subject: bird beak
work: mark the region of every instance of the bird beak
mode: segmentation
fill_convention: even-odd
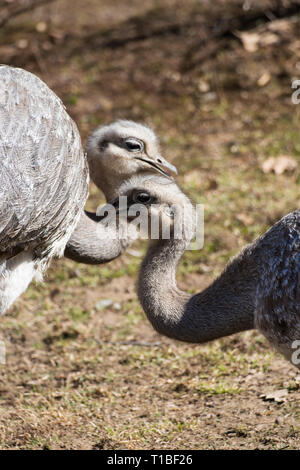
[[[178,174],[176,167],[160,156],[158,156],[155,160],[148,157],[136,157],[136,159],[143,161],[147,163],[155,169],[166,176],[170,177],[175,176]]]

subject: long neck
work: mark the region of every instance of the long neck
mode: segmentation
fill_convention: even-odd
[[[116,158],[108,162],[106,159],[89,158],[89,164],[90,176],[95,185],[102,191],[107,201],[109,201],[115,198],[119,195],[119,189],[123,182],[129,178],[132,174],[128,165],[128,161],[122,161],[125,159]]]
[[[118,226],[108,226],[102,223],[102,218],[84,210],[74,232],[69,240],[65,249],[64,256],[81,263],[90,264],[100,264],[108,262],[118,257],[123,253],[133,240],[129,236],[126,238],[121,238]]]
[[[119,188],[124,180],[129,176],[125,175],[120,175],[116,172],[112,174],[104,168],[101,172],[98,167],[96,172],[91,172],[91,176],[93,181],[96,185],[103,193],[107,201],[113,200],[114,198],[118,196],[118,192]]]
[[[192,296],[178,289],[175,277],[178,263],[188,244],[188,240],[161,240],[151,245],[142,264],[139,277],[138,293],[140,301],[148,318],[156,330],[165,335],[183,341],[201,343],[242,331],[254,328],[254,322],[257,290],[262,271],[266,273],[276,254],[276,241],[278,249],[278,238],[270,233],[248,246],[229,264],[225,270],[210,286],[200,293]]]
[[[106,161],[102,162],[101,160],[91,161],[89,162],[90,174],[91,178],[94,183],[104,194],[106,201],[110,201],[119,196],[119,190],[123,183],[134,175],[142,180],[143,177],[148,175],[151,176],[159,173],[149,165],[149,169],[144,169],[136,167],[133,168],[129,166],[128,161],[123,162],[123,159],[116,159],[113,166],[109,168]]]

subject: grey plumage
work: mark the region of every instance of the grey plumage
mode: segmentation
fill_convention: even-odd
[[[293,343],[298,341],[298,348],[300,345],[300,209],[289,214],[282,219],[271,229],[267,232],[269,241],[273,240],[273,244],[276,248],[275,252],[268,247],[268,251],[272,255],[263,258],[261,265],[261,272],[257,292],[256,312],[255,319],[256,325],[260,330],[276,348],[290,360],[297,346],[292,347]]]
[[[68,258],[81,263],[93,265],[107,263],[120,256],[126,249],[137,237],[133,236],[128,232],[124,238],[120,236],[119,224],[116,226],[104,223],[104,219],[102,220],[93,214],[85,212],[81,217],[76,227],[69,240],[65,249],[64,255]]]
[[[177,174],[176,168],[161,156],[159,141],[152,129],[147,126],[132,121],[124,120],[119,120],[109,125],[98,127],[92,134],[88,140],[87,147],[87,156],[92,180],[103,192],[108,201],[118,196],[118,190],[121,184],[130,177],[135,174],[143,175],[141,174],[161,173],[165,175]],[[127,148],[129,143],[132,148]],[[135,149],[133,144],[138,148]]]
[[[160,207],[175,205],[180,213],[184,215],[185,230],[181,239],[176,239],[172,231],[170,239],[151,240],[149,248],[140,270],[138,286],[138,296],[148,318],[157,331],[172,338],[188,342],[201,343],[256,327],[268,338],[271,343],[291,361],[294,350],[293,343],[300,340],[300,209],[287,215],[262,236],[248,246],[229,263],[221,275],[205,290],[195,295],[189,295],[178,288],[176,282],[176,271],[178,263],[194,234],[194,207],[173,181],[165,185],[153,178],[149,180],[133,177],[121,186],[119,195],[126,196],[130,202],[132,192],[137,190],[147,192],[155,202],[154,206],[148,203],[150,217],[161,217]],[[173,225],[172,217],[169,217],[169,225]]]
[[[149,177],[159,173],[165,175],[164,181],[173,181],[171,174],[177,174],[176,168],[161,156],[158,139],[152,129],[147,126],[131,121],[119,120],[111,124],[100,127],[93,132],[88,141],[87,148],[87,156],[91,177],[95,183],[104,194],[107,199],[112,199],[118,196],[120,187],[127,179],[135,174],[138,178]],[[115,231],[111,226],[105,227],[94,214],[84,213],[81,218],[76,229],[69,240],[65,252],[65,256],[79,262],[87,264],[98,264],[107,262],[121,255],[136,237],[134,233],[128,233],[124,238],[120,237],[120,230]]]
[[[0,314],[5,312],[18,296],[23,292],[34,277],[39,278],[53,256],[60,256],[64,253],[71,258],[85,263],[99,263],[106,262],[120,255],[132,240],[130,235],[124,240],[119,238],[119,233],[101,223],[95,215],[86,213],[84,207],[88,194],[88,185],[89,177],[87,161],[82,149],[79,133],[75,124],[67,113],[61,101],[39,78],[24,70],[4,65],[0,67]],[[108,157],[102,165],[102,153],[97,152],[97,135],[93,148],[101,165],[95,167],[95,173],[101,168],[100,174],[94,175],[101,188],[101,179],[110,181],[110,191],[116,191],[122,181],[122,174],[120,167],[128,175],[142,171],[164,171],[161,167],[175,168],[162,159],[159,165],[148,156],[146,163],[143,159],[144,155],[134,149],[134,154],[124,148],[126,136],[132,139],[131,130],[135,134],[137,128],[140,134],[153,138],[154,133],[144,126],[126,121],[126,133],[120,123],[106,126],[104,132],[100,130],[101,135],[105,135],[107,130],[119,144],[115,147],[116,155],[112,152],[103,154]],[[146,140],[142,146],[149,148]]]
[[[32,250],[36,258],[46,263],[51,256],[62,254],[65,244],[75,227],[88,195],[88,171],[81,145],[80,137],[76,126],[65,110],[61,101],[41,80],[32,74],[23,70],[1,65],[0,70],[0,201],[0,252],[9,256],[17,250]]]

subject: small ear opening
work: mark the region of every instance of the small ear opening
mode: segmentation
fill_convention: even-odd
[[[105,147],[106,149],[108,145],[108,141],[105,139],[100,139],[98,142],[98,146],[100,150],[105,150]]]

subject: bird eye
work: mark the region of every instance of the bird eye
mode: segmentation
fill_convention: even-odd
[[[131,152],[140,152],[144,149],[144,145],[143,142],[137,139],[133,138],[128,138],[127,140],[126,138],[125,144],[126,148]]]
[[[154,201],[154,199],[149,193],[144,191],[139,191],[141,192],[138,192],[133,195],[133,199],[135,203],[145,204],[149,204]]]

